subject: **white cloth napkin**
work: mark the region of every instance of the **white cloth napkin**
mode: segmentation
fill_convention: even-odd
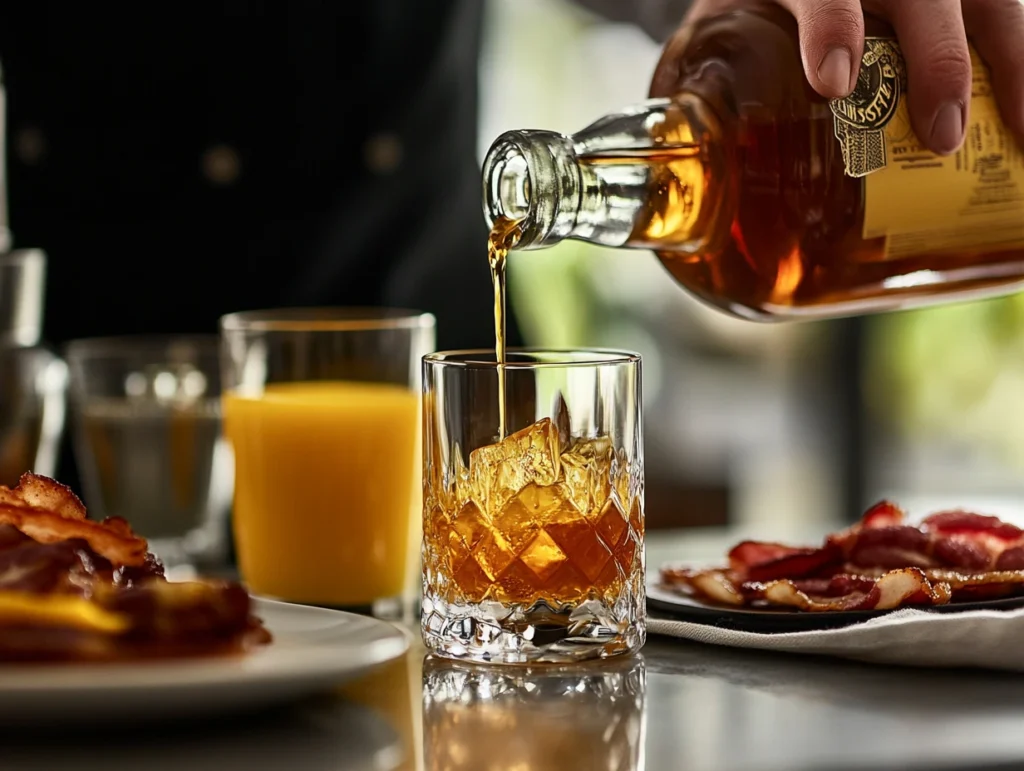
[[[934,667],[972,667],[1024,671],[1024,608],[1009,610],[979,610],[954,613],[938,613],[912,609],[904,609],[850,626],[836,629],[779,633],[756,633],[719,628],[702,623],[654,618],[648,620],[648,634],[676,637],[709,644],[797,653],[828,655],[877,663]]]

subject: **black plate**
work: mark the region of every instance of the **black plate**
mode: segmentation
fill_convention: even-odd
[[[733,608],[714,605],[655,586],[648,586],[647,606],[653,617],[699,623],[732,630],[757,633],[779,633],[843,628],[904,609],[900,608],[885,610],[808,612],[796,609],[775,609]],[[974,610],[1004,610],[1024,607],[1024,595],[994,600],[933,606],[919,606],[920,610],[937,613],[953,613]]]

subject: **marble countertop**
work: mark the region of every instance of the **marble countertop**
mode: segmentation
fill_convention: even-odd
[[[0,730],[0,765],[5,769],[225,769],[438,770],[537,769],[737,771],[824,769],[996,769],[1024,767],[1024,677],[985,671],[948,671],[887,668],[837,660],[729,650],[652,636],[640,656],[607,663],[529,673],[516,668],[473,668],[424,658],[422,647],[359,681],[308,702],[228,720],[128,730],[125,726],[41,732]],[[649,570],[667,559],[712,560],[738,533],[712,531],[653,535],[648,544]]]

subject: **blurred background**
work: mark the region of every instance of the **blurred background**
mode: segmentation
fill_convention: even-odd
[[[554,347],[598,346],[638,350],[644,357],[648,523],[653,528],[729,525],[816,533],[834,523],[853,520],[873,501],[888,496],[918,515],[944,506],[965,506],[1013,518],[1024,496],[1024,413],[1017,396],[1024,391],[1024,298],[1018,297],[840,322],[762,325],[731,319],[690,299],[648,252],[606,250],[573,241],[510,258],[510,299],[527,344]],[[498,133],[515,128],[544,128],[573,133],[602,115],[644,98],[661,47],[633,25],[609,23],[564,0],[484,0],[487,12],[479,91],[482,111],[476,139],[479,160]],[[36,250],[21,250],[0,261],[1,327],[16,331],[0,383],[6,417],[0,424],[0,483],[11,484],[26,466],[53,475],[64,422],[62,396],[68,387],[65,365],[40,343],[44,257]],[[78,241],[106,243],[83,225],[55,230],[41,207],[33,229],[26,225],[24,242],[52,251],[64,297],[81,297],[74,270],[94,271],[77,253]],[[251,217],[247,187],[228,195],[237,173],[224,179],[183,163],[183,192],[191,201],[220,201],[210,217],[232,216],[247,224]],[[29,214],[47,176],[27,148],[25,127],[12,131],[12,184]],[[435,216],[420,234],[433,251],[407,247],[411,283],[419,282],[414,267],[457,251],[470,264],[477,240],[448,241]],[[102,327],[94,310],[106,302],[91,304],[87,315],[49,301],[48,318],[61,308],[65,332],[84,335]],[[294,248],[263,233],[249,244],[270,265]],[[369,155],[370,172],[350,183],[359,194],[386,177]],[[240,283],[229,278],[212,284],[204,314],[216,319],[217,292]],[[479,284],[480,295],[451,304],[448,312],[477,303],[489,315],[489,291]],[[458,217],[476,209],[477,190],[468,178]],[[272,281],[253,281],[247,301],[259,304]],[[141,233],[161,232],[159,221],[137,217],[131,220]],[[304,221],[280,215],[299,239],[308,229]],[[21,92],[22,115],[33,115],[32,88]],[[180,325],[181,319],[149,321],[123,314],[143,326]],[[483,242],[479,242],[479,274],[465,280],[486,282]],[[360,253],[356,243],[331,244],[339,254]],[[391,188],[379,187],[376,200],[392,201]],[[227,245],[237,240],[231,225],[220,236]],[[450,285],[452,272],[452,263],[436,274]],[[59,469],[60,478],[79,489],[69,470]],[[328,133],[327,148],[345,146],[337,136]],[[0,221],[0,242],[7,246],[6,221]],[[98,493],[86,505],[102,512]],[[127,263],[142,271],[150,258]],[[106,320],[122,323],[116,307]],[[318,165],[316,179],[332,177]],[[209,255],[228,250],[211,243]],[[183,158],[194,149],[182,141]],[[387,184],[406,184],[397,174]]]
[[[699,305],[673,283],[653,256],[645,252],[618,252],[578,243],[563,243],[549,250],[514,254],[509,263],[510,298],[528,343],[547,346],[607,346],[637,350],[644,356],[648,522],[651,528],[731,524],[816,531],[824,524],[852,519],[877,498],[891,497],[916,514],[947,506],[973,507],[1012,518],[1024,497],[1024,413],[1019,397],[1024,391],[1024,296],[850,321],[771,326],[735,321]],[[561,0],[489,0],[488,35],[482,67],[479,157],[501,131],[516,128],[545,128],[573,133],[601,115],[643,98],[661,47],[632,26],[608,23]],[[512,26],[531,29],[531,35],[505,35]]]

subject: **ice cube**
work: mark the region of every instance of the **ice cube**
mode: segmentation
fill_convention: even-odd
[[[530,484],[542,486],[552,485],[558,481],[560,473],[560,445],[557,426],[549,419],[545,418],[530,426],[507,437],[499,443],[479,448],[470,454],[469,467],[469,487],[475,500],[488,512],[497,512],[514,496]]]
[[[569,497],[581,512],[596,513],[608,498],[611,491],[612,463],[614,455],[611,440],[605,436],[594,439],[579,439],[561,456],[560,460],[564,483]]]
[[[510,498],[494,519],[494,527],[511,545],[514,551],[518,554],[528,541],[534,537],[538,530],[550,524],[580,519],[580,514],[566,494],[565,488],[561,485],[542,486],[531,483]]]
[[[560,390],[556,395],[552,412],[554,422],[557,429],[560,443],[563,448],[569,447],[571,439],[571,421],[568,406]]]

